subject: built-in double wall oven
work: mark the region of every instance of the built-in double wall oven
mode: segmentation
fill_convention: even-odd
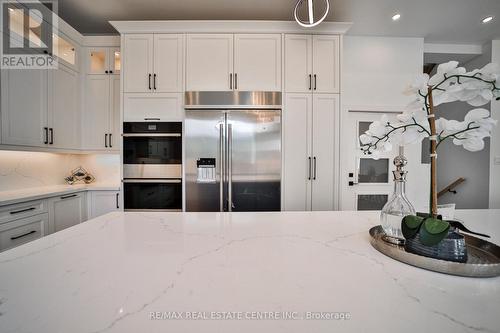
[[[125,211],[146,211],[150,210],[171,211],[182,211],[182,122],[125,122],[123,130],[123,175],[124,207]]]

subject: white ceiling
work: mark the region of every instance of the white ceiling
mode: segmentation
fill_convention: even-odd
[[[480,43],[500,37],[500,0],[329,0],[333,7],[327,21],[354,22],[349,34],[355,35],[396,36],[406,37],[424,37],[427,42],[472,43]],[[297,0],[59,0],[59,15],[82,33],[92,34],[105,33],[116,33],[109,24],[108,20],[265,20],[292,20],[292,9]],[[481,24],[481,18],[493,14],[496,18],[490,24]],[[393,22],[390,17],[397,12],[401,13],[402,17],[398,22]]]

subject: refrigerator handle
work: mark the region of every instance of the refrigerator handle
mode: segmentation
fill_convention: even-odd
[[[232,124],[228,124],[228,153],[227,151],[228,166],[228,211],[231,212],[233,207],[232,196]]]
[[[224,167],[225,164],[224,159],[224,142],[223,138],[224,134],[224,124],[222,123],[220,124],[219,125],[219,137],[220,159],[220,164],[219,162],[220,168],[220,211],[223,212],[224,210],[224,180],[225,176]]]

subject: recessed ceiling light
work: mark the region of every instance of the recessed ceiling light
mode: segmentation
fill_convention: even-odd
[[[482,19],[482,23],[487,23],[493,20],[494,17],[492,16],[488,16]]]
[[[392,16],[392,20],[395,21],[399,20],[401,18],[401,14],[397,13],[396,14]]]

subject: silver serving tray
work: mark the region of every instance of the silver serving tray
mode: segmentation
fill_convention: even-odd
[[[382,238],[385,234],[381,226],[377,226],[370,229],[371,242],[372,246],[380,252],[394,259],[413,266],[437,272],[453,275],[468,277],[494,277],[500,275],[500,247],[484,240],[468,235],[462,234],[465,238],[468,254],[468,261],[464,263],[451,262],[437,259],[430,258],[406,252],[403,245],[396,245],[385,242]]]

